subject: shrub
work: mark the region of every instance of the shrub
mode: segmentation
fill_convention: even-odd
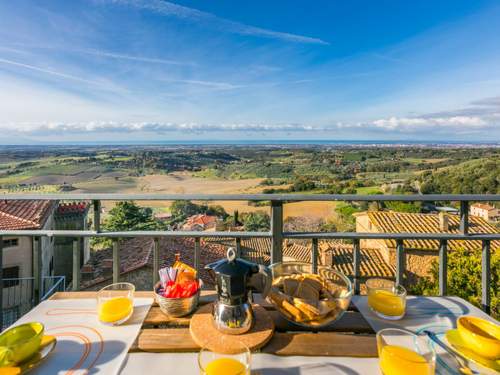
[[[448,252],[448,294],[458,296],[467,300],[477,306],[481,306],[481,251],[476,251],[457,250]],[[500,289],[498,288],[500,281],[500,252],[497,251],[491,254],[491,279],[490,283],[491,303],[491,312],[492,316],[498,319],[500,316]],[[434,295],[438,294],[438,284],[439,266],[437,261],[433,261],[430,272],[431,276],[422,278],[414,285],[409,287],[409,291],[413,294],[430,295]]]

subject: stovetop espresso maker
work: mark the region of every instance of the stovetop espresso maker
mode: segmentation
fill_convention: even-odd
[[[236,335],[244,333],[251,329],[254,320],[254,316],[251,304],[251,294],[253,290],[261,293],[265,297],[269,291],[272,281],[272,277],[268,268],[236,257],[236,253],[233,248],[229,248],[227,252],[227,257],[205,266],[215,280],[216,289],[218,298],[213,307],[213,313],[214,323],[217,329],[223,333]]]

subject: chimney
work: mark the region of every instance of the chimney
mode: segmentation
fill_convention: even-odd
[[[448,232],[449,230],[449,219],[448,215],[444,212],[439,212],[439,227],[442,232]]]
[[[93,279],[94,277],[94,269],[92,265],[90,264],[85,264],[81,269],[82,282],[83,281],[89,281]]]
[[[113,259],[111,259],[107,258],[109,259],[103,259],[101,264],[103,275],[104,276],[106,277],[112,275],[113,269]]]

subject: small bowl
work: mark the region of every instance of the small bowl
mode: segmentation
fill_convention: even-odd
[[[44,325],[38,322],[31,322],[14,327],[9,329],[0,335],[0,346],[7,347],[10,352],[10,360],[16,364],[21,363],[35,354],[39,350],[44,331]]]
[[[202,283],[200,279],[199,283],[199,287],[197,293],[190,297],[184,298],[167,298],[159,294],[158,291],[161,287],[161,283],[159,282],[155,285],[154,289],[155,295],[155,299],[159,306],[161,311],[168,316],[173,317],[181,317],[189,315],[195,311],[199,303],[200,296]]]
[[[496,360],[500,359],[500,326],[489,321],[477,317],[469,316],[463,316],[457,319],[457,327],[459,334],[470,350],[487,359]]]
[[[327,286],[326,290],[334,299],[323,300],[318,303],[318,306],[322,304],[331,305],[333,302],[334,306],[329,313],[317,319],[306,321],[298,321],[268,295],[268,301],[274,305],[280,314],[287,320],[297,325],[311,329],[315,329],[327,326],[340,319],[348,308],[353,294],[352,284],[348,278],[343,274],[328,267],[323,266],[319,266],[317,274],[326,282]],[[275,281],[283,276],[313,274],[313,269],[312,264],[300,262],[283,262],[281,263],[276,263],[270,266],[273,278],[273,284],[271,291],[276,291]]]

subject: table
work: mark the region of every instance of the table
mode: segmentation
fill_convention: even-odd
[[[353,304],[340,320],[333,325],[317,332],[304,332],[304,328],[293,325],[280,316],[274,307],[258,295],[255,295],[254,300],[266,309],[275,322],[276,330],[271,340],[260,351],[264,353],[285,356],[330,356],[334,354],[338,356],[377,357],[376,343],[373,330],[366,320]],[[157,305],[154,303],[145,319],[139,336],[129,352],[179,353],[196,352],[201,348],[192,340],[189,330],[190,317],[170,318],[163,314]],[[60,292],[53,295],[51,299],[95,298],[97,292]],[[214,301],[216,297],[215,291],[203,291],[200,300],[200,306]],[[153,297],[153,292],[139,291],[135,293],[137,297]]]
[[[261,304],[273,318],[276,326],[276,331],[271,341],[258,352],[252,355],[252,365],[253,373],[262,375],[307,374],[315,375],[330,374],[381,374],[379,369],[374,331],[389,327],[399,327],[415,331],[425,328],[436,332],[453,327],[457,317],[463,314],[475,315],[494,321],[491,317],[469,303],[457,297],[408,297],[409,312],[401,321],[391,322],[380,319],[368,310],[365,296],[354,296],[349,309],[341,319],[325,329],[315,332],[306,332],[301,328],[289,323],[281,317],[274,307],[256,295],[255,302]],[[172,373],[179,374],[200,374],[197,365],[197,352],[199,348],[191,338],[188,327],[190,317],[178,318],[167,318],[154,303],[149,312],[138,336],[130,351],[121,371],[122,375],[139,374],[146,371],[148,375]],[[54,294],[53,299],[95,298],[95,292],[63,292]],[[445,357],[439,352],[437,375],[449,375],[455,373]],[[215,291],[203,291],[199,304],[207,304],[215,299]],[[151,297],[153,292],[136,292],[137,297]]]

